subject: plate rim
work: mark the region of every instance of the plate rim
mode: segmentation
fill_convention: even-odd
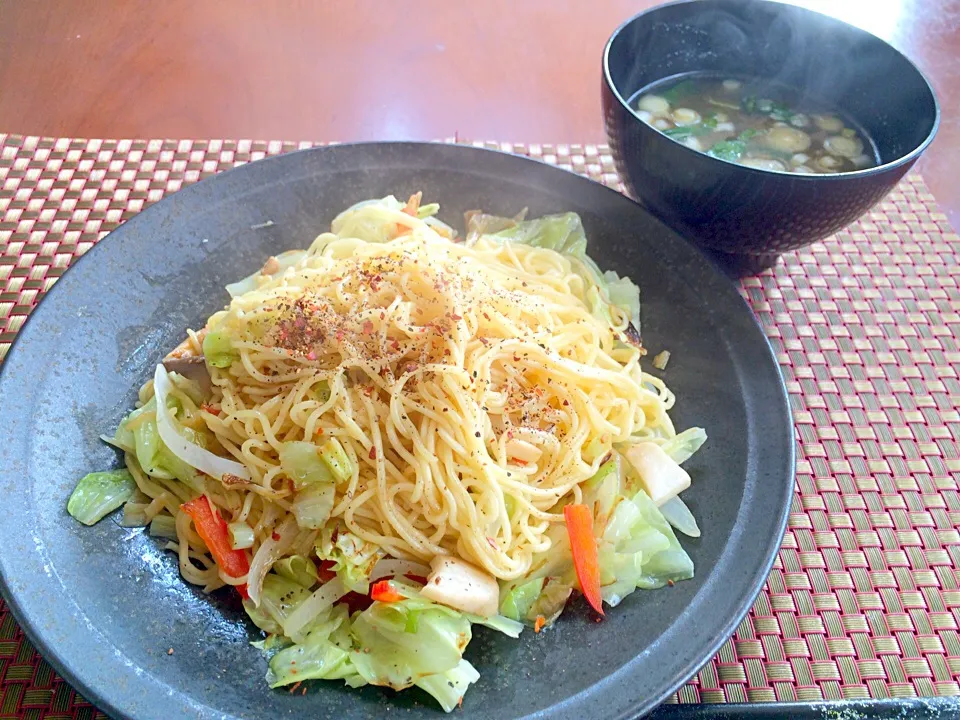
[[[669,242],[680,242],[695,254],[706,270],[725,285],[739,303],[739,309],[751,320],[752,329],[763,342],[764,354],[779,380],[775,393],[779,408],[775,409],[785,422],[782,431],[789,437],[784,446],[787,478],[782,487],[775,535],[764,544],[763,563],[752,568],[748,592],[742,596],[712,642],[694,652],[666,688],[627,707],[610,718],[631,718],[652,710],[683,685],[721,649],[747,614],[765,584],[778,555],[787,526],[796,473],[796,438],[792,411],[780,364],[758,318],[734,284],[714,262],[687,239],[661,221],[633,199],[613,188],[573,171],[530,157],[492,148],[436,142],[398,141],[374,141],[329,144],[297,149],[227,169],[163,197],[111,231],[80,257],[75,259],[29,314],[14,338],[0,367],[0,390],[9,382],[10,359],[16,356],[35,323],[52,293],[62,294],[63,279],[90,256],[98,257],[99,248],[112,236],[130,226],[169,208],[171,199],[183,199],[203,190],[216,180],[264,163],[277,163],[298,156],[345,152],[362,152],[370,148],[398,148],[413,152],[441,148],[451,153],[497,155],[504,161],[538,166],[541,171],[562,173],[578,181],[585,182],[634,206],[636,211],[651,216],[672,236]],[[58,650],[55,642],[41,630],[37,612],[24,606],[11,586],[6,555],[0,552],[0,590],[18,625],[40,654],[70,686],[99,709],[114,718],[136,718],[127,707],[114,701],[114,696],[125,697],[125,692],[111,693],[108,685],[88,682],[83,672],[74,668]],[[630,665],[643,653],[641,647],[632,660],[579,693],[527,716],[545,717],[555,712],[569,713],[601,685],[624,682],[619,676],[630,673]],[[7,533],[8,523],[0,515],[0,540]],[[6,403],[0,405],[0,420],[6,415]],[[213,710],[203,699],[189,698],[200,702],[203,708]],[[161,678],[145,672],[147,678],[163,682]],[[76,613],[71,613],[71,620],[77,621]],[[737,519],[731,531],[741,523]]]

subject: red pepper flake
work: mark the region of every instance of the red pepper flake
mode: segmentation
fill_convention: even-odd
[[[306,358],[310,361],[315,361],[316,359],[316,353],[312,350],[307,353]]]
[[[456,322],[462,320],[462,317],[456,314],[451,314],[450,317],[452,320]]]
[[[540,633],[546,623],[544,616],[538,615],[535,620],[534,629],[535,633]]]
[[[484,312],[483,311],[483,316],[486,320],[490,321],[491,319],[488,313]]]
[[[376,451],[376,447],[372,445],[368,454],[369,459],[373,460],[376,459],[377,454]]]
[[[271,536],[274,541],[280,541],[281,537],[278,533],[274,531]]]
[[[300,687],[302,683],[301,681],[297,681],[294,685],[292,685],[288,692],[292,694]]]
[[[334,334],[338,342],[343,340],[345,335],[344,331],[341,329]]]
[[[214,405],[205,403],[201,405],[201,409],[211,414],[219,416],[221,412],[221,409],[219,405]]]
[[[495,550],[499,550],[499,548],[494,538],[487,536],[486,539],[487,543]]]
[[[320,427],[315,431],[314,435],[317,436],[323,436],[324,434],[324,427]]]
[[[372,321],[366,320],[363,325],[363,332],[366,336],[372,334],[374,327]]]
[[[668,579],[667,582],[668,586],[672,587],[675,586],[675,582],[671,579]]]

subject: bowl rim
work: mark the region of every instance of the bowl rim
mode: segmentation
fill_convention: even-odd
[[[785,171],[762,169],[711,156],[704,152],[693,149],[647,125],[624,98],[611,76],[609,64],[609,57],[612,45],[624,29],[640,18],[657,13],[667,8],[681,5],[698,6],[728,2],[728,0],[670,0],[635,14],[624,21],[614,30],[605,43],[602,58],[602,71],[604,82],[618,103],[639,123],[672,142],[684,151],[711,161],[735,167],[742,170],[763,175],[785,176],[800,182],[814,182],[841,181],[848,178],[864,178],[885,173],[915,162],[934,140],[940,126],[942,113],[939,101],[930,79],[910,58],[890,43],[877,35],[847,22],[821,12],[779,0],[763,0],[763,5],[776,6],[782,12],[789,8],[816,16],[844,27],[849,31],[867,36],[885,45],[897,55],[918,75],[925,85],[934,104],[934,116],[931,128],[924,140],[909,152],[889,162],[869,168],[847,172],[802,174]],[[657,82],[672,76],[666,76]]]

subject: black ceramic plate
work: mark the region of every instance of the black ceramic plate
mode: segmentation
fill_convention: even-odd
[[[763,584],[782,537],[793,479],[793,436],[786,393],[773,355],[755,319],[732,285],[686,243],[630,200],[599,184],[527,159],[463,147],[420,144],[369,144],[315,149],[255,163],[187,188],[140,214],[101,242],[59,281],[22,329],[0,375],[0,496],[0,566],[4,592],[17,619],[48,660],[86,697],[117,718],[169,720],[173,718],[376,718],[398,709],[406,718],[442,716],[432,699],[415,691],[351,690],[333,682],[311,685],[306,696],[268,689],[263,680],[265,661],[248,643],[255,635],[236,607],[223,598],[208,598],[178,577],[175,559],[142,531],[121,528],[113,517],[87,529],[67,516],[64,505],[77,479],[89,471],[119,465],[119,457],[97,437],[112,430],[135,401],[137,388],[150,376],[159,357],[228,300],[222,286],[256,270],[271,253],[307,246],[340,210],[363,198],[418,191],[442,204],[441,217],[459,226],[463,211],[479,207],[508,216],[528,206],[532,215],[572,209],[582,215],[596,261],[633,277],[643,290],[643,337],[649,350],[673,352],[664,377],[679,397],[672,415],[679,428],[702,424],[710,440],[689,464],[694,486],[685,496],[704,530],[702,539],[684,541],[697,567],[696,579],[654,592],[635,592],[597,625],[579,604],[550,631],[513,640],[479,628],[467,654],[482,678],[466,695],[461,717],[625,718],[651,709],[699,668],[731,634]]]

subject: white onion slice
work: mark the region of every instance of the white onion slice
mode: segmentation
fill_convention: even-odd
[[[701,533],[695,518],[688,508],[678,495],[662,504],[659,509],[668,523],[682,533],[690,537],[700,537]]]
[[[336,602],[349,592],[339,578],[334,578],[315,591],[312,595],[297,606],[295,610],[288,615],[283,625],[283,633],[297,642],[302,642],[305,636],[304,629],[321,613],[328,609]]]
[[[167,407],[167,396],[174,389],[164,365],[158,365],[153,375],[153,391],[157,397],[157,429],[160,433],[160,438],[170,451],[188,465],[221,481],[224,475],[234,475],[244,480],[250,480],[250,473],[243,464],[221,457],[191,442],[177,432]]]
[[[163,365],[159,364],[156,368],[154,379],[154,390],[157,402],[157,424],[160,438],[169,450],[182,461],[200,471],[220,480],[226,475],[233,475],[244,480],[250,480],[250,473],[243,464],[219,456],[187,440],[177,430],[167,408],[167,398],[172,389],[172,384]]]
[[[426,578],[430,575],[431,571],[429,567],[415,561],[412,561],[391,558],[380,560],[374,568],[370,578],[370,583],[386,577],[393,577],[413,575],[419,577]]]
[[[295,541],[299,532],[299,527],[294,516],[289,516],[260,546],[252,559],[248,576],[248,596],[255,606],[259,607],[264,579],[273,564],[289,550]]]

